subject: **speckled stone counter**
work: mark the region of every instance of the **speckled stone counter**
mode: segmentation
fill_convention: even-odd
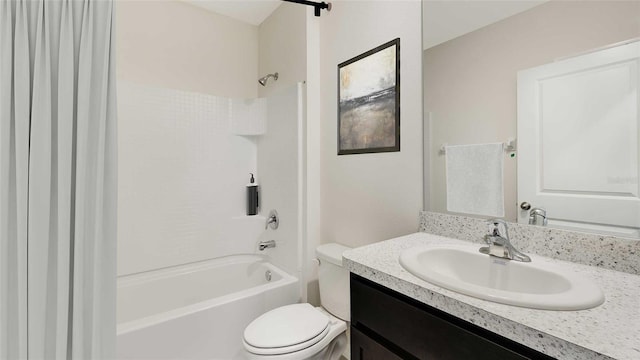
[[[601,359],[640,360],[640,276],[621,272],[532,255],[532,261],[543,264],[550,263],[592,279],[602,288],[606,298],[605,303],[593,309],[578,311],[554,311],[529,309],[495,303],[460,294],[437,286],[415,277],[399,265],[398,256],[404,249],[424,245],[434,245],[455,244],[476,247],[480,245],[426,233],[417,233],[346,251],[343,255],[346,267],[352,272],[410,297],[556,358],[582,360]]]
[[[640,275],[640,241],[635,239],[565,230],[548,227],[534,226],[525,224],[509,223],[509,232],[511,241],[520,251],[572,262]],[[484,244],[483,237],[487,230],[486,219],[424,211],[419,213],[420,231],[432,234]]]

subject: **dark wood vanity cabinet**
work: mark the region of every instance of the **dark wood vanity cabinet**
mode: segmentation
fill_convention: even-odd
[[[351,360],[382,360],[409,359],[442,360],[478,360],[482,359],[503,360],[538,359],[543,360],[554,359],[546,355],[417,301],[352,273],[351,278]]]

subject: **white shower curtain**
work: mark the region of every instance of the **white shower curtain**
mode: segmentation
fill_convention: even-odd
[[[0,359],[102,359],[114,357],[115,343],[116,171],[116,124],[113,28],[114,2],[105,0],[0,0]]]

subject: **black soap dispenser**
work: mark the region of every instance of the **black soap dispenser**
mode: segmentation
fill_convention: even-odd
[[[255,183],[254,175],[250,173],[251,177],[250,178],[250,183],[246,185],[247,190],[247,207],[246,212],[247,216],[257,215],[258,210],[259,206],[258,199],[258,185],[259,184]]]

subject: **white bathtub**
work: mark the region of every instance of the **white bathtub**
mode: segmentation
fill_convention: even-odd
[[[118,315],[117,342],[117,359],[241,359],[243,329],[256,317],[273,308],[299,301],[298,279],[286,273],[266,261],[264,257],[256,255],[237,255],[122,277],[118,279],[117,311]],[[267,280],[266,272],[271,273],[271,281]]]

